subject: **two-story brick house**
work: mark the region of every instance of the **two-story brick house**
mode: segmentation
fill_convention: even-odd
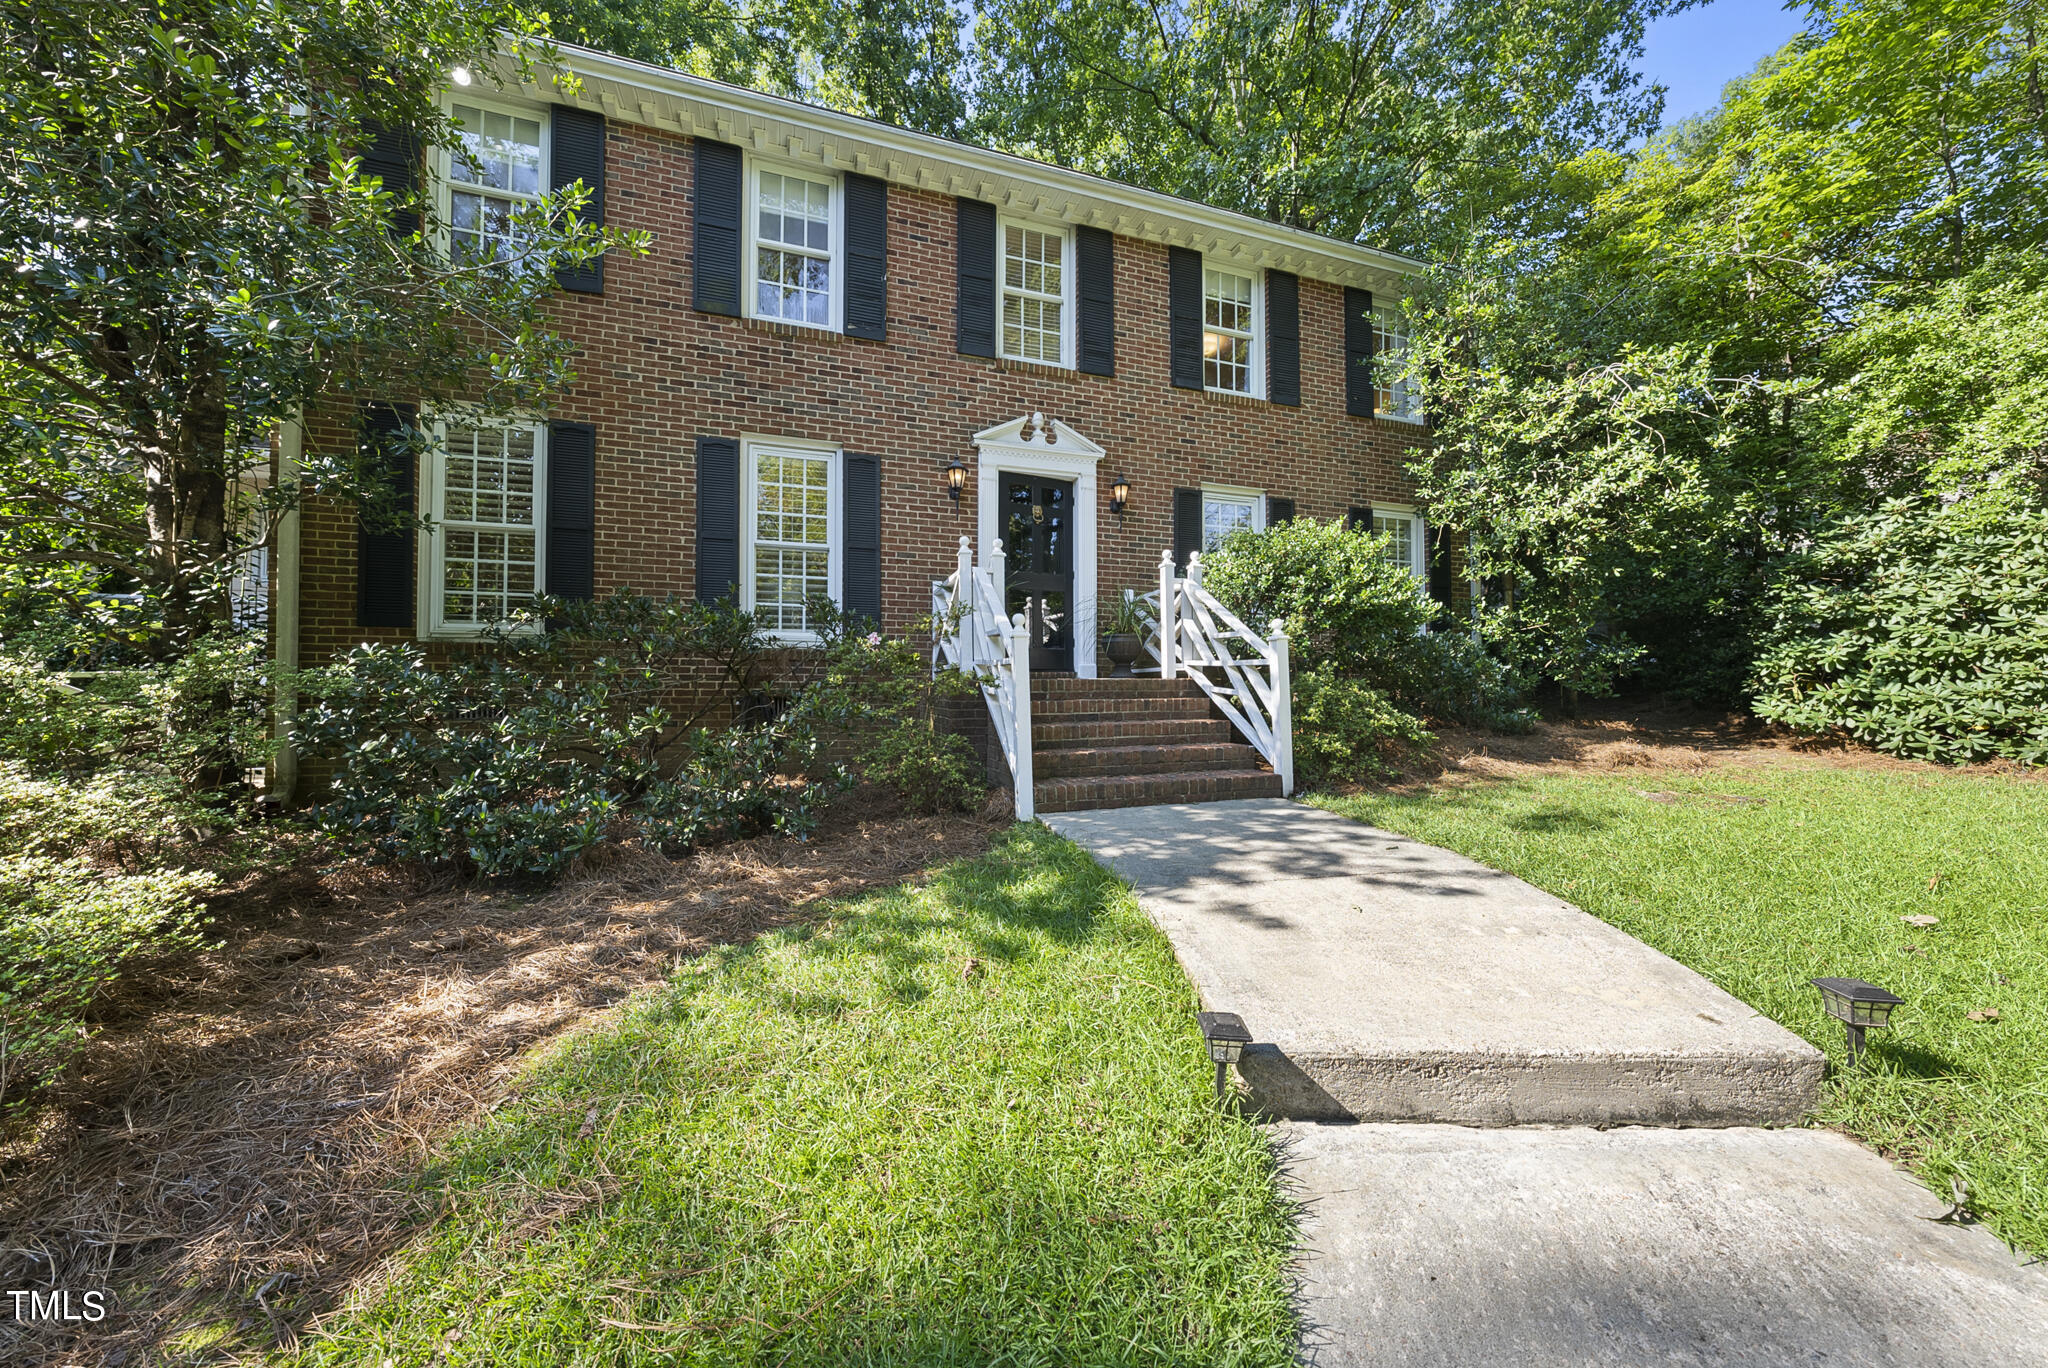
[[[310,504],[279,546],[276,601],[280,650],[310,665],[364,640],[462,640],[540,591],[573,597],[615,589],[739,599],[795,641],[805,636],[805,597],[817,589],[895,630],[930,610],[933,581],[951,572],[962,535],[984,554],[1007,540],[1011,607],[1028,613],[1035,671],[1097,675],[1092,610],[1100,595],[1155,586],[1162,548],[1185,554],[1234,530],[1298,515],[1369,520],[1424,577],[1426,540],[1402,465],[1422,434],[1413,396],[1376,380],[1371,358],[1403,343],[1390,309],[1414,261],[1103,179],[582,49],[562,49],[582,85],[572,105],[539,86],[517,93],[452,86],[448,100],[474,151],[436,166],[413,166],[393,139],[366,160],[391,183],[425,173],[460,246],[487,240],[518,201],[581,178],[609,224],[651,232],[652,250],[563,273],[551,323],[579,346],[575,383],[545,420],[475,426],[425,415],[436,450],[408,472],[431,532],[367,534],[347,507]]]

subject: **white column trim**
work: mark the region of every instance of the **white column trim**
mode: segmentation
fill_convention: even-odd
[[[998,480],[1003,472],[1074,480],[1074,590],[1073,620],[1075,673],[1082,678],[1097,678],[1095,611],[1098,593],[1098,465],[1106,451],[1064,423],[1029,415],[976,434],[978,556],[987,559],[999,535]],[[1055,440],[1044,440],[1048,430]]]

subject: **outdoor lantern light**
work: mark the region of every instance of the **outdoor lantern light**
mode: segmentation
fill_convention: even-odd
[[[471,74],[466,67],[458,66],[451,70],[450,74],[453,81],[457,86],[466,87],[470,85],[472,80]]]
[[[1216,1012],[1198,1012],[1197,1020],[1205,1039],[1210,1058],[1216,1065],[1216,1087],[1219,1100],[1224,1096],[1227,1068],[1239,1060],[1244,1047],[1252,1038],[1241,1017],[1234,1013]]]
[[[1860,979],[1838,978],[1817,978],[1811,981],[1823,996],[1824,1007],[1828,1014],[1844,1022],[1847,1032],[1850,1067],[1857,1067],[1863,1050],[1865,1029],[1889,1027],[1892,1011],[1905,1000],[1888,991]]]
[[[1130,497],[1130,483],[1127,476],[1119,475],[1112,485],[1110,503],[1111,510],[1115,512],[1121,525]]]
[[[945,470],[949,496],[957,506],[966,482],[967,469],[963,462],[956,457]]]

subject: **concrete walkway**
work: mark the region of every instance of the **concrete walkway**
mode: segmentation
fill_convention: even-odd
[[[2048,1365],[2048,1279],[1981,1230],[1936,1222],[1945,1206],[1878,1156],[1831,1132],[1747,1128],[1793,1122],[1809,1108],[1822,1078],[1819,1052],[1689,971],[1540,889],[1433,847],[1285,801],[1266,800],[1060,814],[1045,820],[1131,882],[1211,1009],[1242,1014],[1256,1041],[1241,1069],[1303,1207],[1304,1361],[1319,1365]]]

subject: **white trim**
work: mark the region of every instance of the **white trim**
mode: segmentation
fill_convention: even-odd
[[[552,111],[548,103],[516,97],[472,94],[468,88],[452,88],[442,96],[441,111],[452,119],[452,106],[459,102],[482,110],[535,121],[539,124],[538,147],[538,189],[532,196],[518,191],[493,191],[479,187],[478,192],[533,204],[552,192]],[[435,147],[429,160],[428,173],[433,179],[434,211],[437,218],[436,249],[445,258],[452,256],[453,215],[452,196],[456,187],[452,171],[452,148]]]
[[[1205,255],[1203,259],[1203,311],[1202,330],[1205,336],[1211,331],[1207,321],[1207,273],[1211,270],[1249,280],[1251,284],[1250,309],[1250,332],[1251,352],[1248,362],[1249,388],[1242,390],[1211,386],[1206,383],[1206,356],[1204,360],[1206,393],[1262,399],[1266,398],[1265,273],[1262,269],[1241,266],[1222,258]]]
[[[978,560],[990,558],[999,536],[999,478],[1004,472],[1074,480],[1074,599],[1073,622],[1075,674],[1082,678],[1096,678],[1095,606],[1098,594],[1098,466],[1106,451],[1062,421],[1046,422],[1056,440],[1046,444],[1033,416],[1023,416],[976,434]],[[1033,424],[1033,435],[1027,439],[1020,434],[1027,423]]]
[[[842,479],[844,448],[838,443],[765,434],[743,434],[740,439],[741,478],[740,573],[740,605],[748,613],[755,610],[754,552],[757,523],[755,453],[757,448],[770,448],[827,457],[827,594],[835,604],[843,604]],[[768,631],[769,639],[791,645],[816,645],[822,640],[817,632],[807,631]]]
[[[457,411],[438,414],[422,413],[420,421],[430,440],[422,458],[420,500],[428,524],[418,534],[416,618],[418,639],[425,641],[479,640],[487,636],[494,624],[445,623],[442,618],[443,602],[439,589],[443,577],[442,540],[446,525],[442,513],[445,497],[444,464],[447,456],[445,432],[450,423],[480,429],[522,427],[534,432],[534,568],[536,593],[546,593],[548,449],[549,427],[545,421],[521,417],[472,416]],[[538,624],[519,629],[538,632]]]
[[[1317,280],[1390,292],[1427,266],[1420,259],[1344,241],[1011,154],[1003,153],[569,44],[556,43],[561,62],[581,83],[572,95],[554,86],[551,71],[536,69],[531,89],[538,98],[568,103],[626,122],[763,149],[788,149],[795,160],[871,174],[896,184],[1003,204],[1032,205],[1035,213],[1065,222],[1094,224],[1131,238],[1161,244],[1195,245],[1250,265],[1288,270]],[[510,60],[500,60],[500,76],[517,80]]]
[[[742,178],[743,224],[742,248],[743,314],[749,318],[824,332],[843,332],[846,251],[844,221],[844,185],[842,176],[831,168],[808,166],[791,160],[756,156],[750,152],[743,154]],[[829,185],[828,220],[830,275],[829,323],[822,325],[758,313],[758,228],[759,224],[758,175],[764,171]]]
[[[1076,314],[1076,234],[1069,225],[1052,220],[1042,220],[1006,214],[998,216],[996,232],[995,330],[998,359],[1076,369],[1078,321]],[[1004,302],[1007,294],[1006,245],[1007,229],[1012,228],[1056,236],[1060,243],[1061,314],[1060,353],[1056,361],[1010,355],[1003,350]],[[1036,294],[1020,294],[1026,298],[1045,298]]]

